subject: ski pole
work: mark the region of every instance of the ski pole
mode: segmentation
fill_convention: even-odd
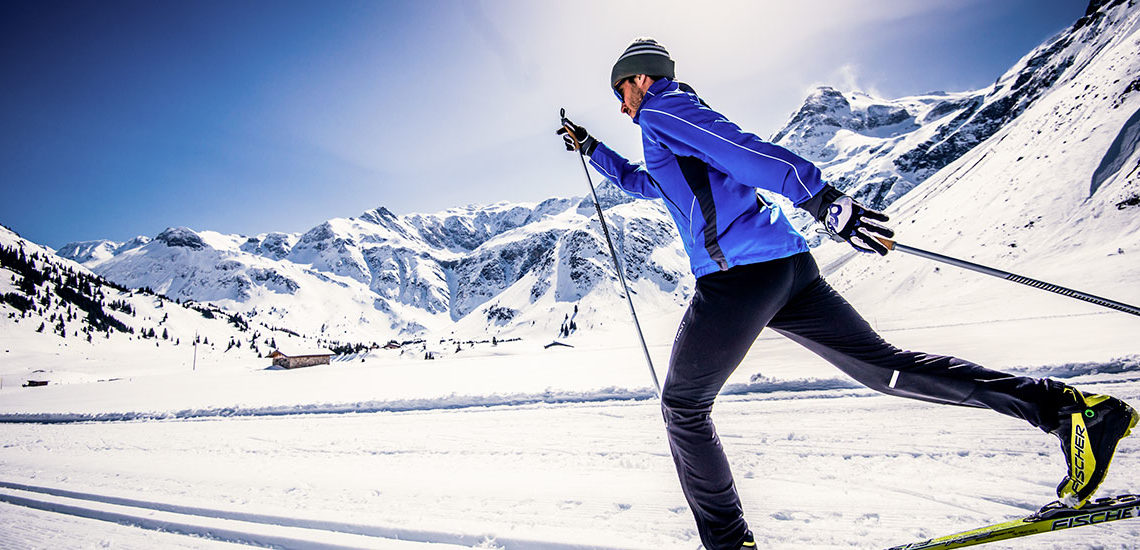
[[[1096,304],[1108,308],[1140,316],[1140,308],[1082,292],[973,263],[901,244],[886,238],[876,237],[888,250],[896,250],[921,257],[945,263],[1014,282]]]
[[[584,158],[584,154],[572,128],[567,127],[568,134],[573,141],[579,154],[579,159],[592,194],[602,230],[628,303],[632,318],[651,376],[656,395],[660,400],[661,394],[661,389],[636,313],[630,292],[614,246],[612,242],[599,200]],[[560,112],[560,119],[565,121],[565,110],[563,107]]]

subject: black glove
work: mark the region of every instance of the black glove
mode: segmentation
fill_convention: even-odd
[[[865,208],[850,197],[827,184],[817,195],[799,205],[823,223],[829,232],[845,240],[860,252],[875,253],[886,255],[889,248],[875,237],[890,238],[894,236],[894,231],[876,222],[886,222],[890,219],[883,213]]]
[[[562,127],[557,130],[557,134],[562,136],[567,151],[577,151],[579,144],[582,151],[586,156],[590,156],[596,147],[598,142],[595,138],[588,133],[584,127],[575,124],[571,121],[563,116],[561,120]]]

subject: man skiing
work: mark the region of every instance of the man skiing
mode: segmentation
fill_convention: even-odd
[[[885,215],[868,209],[823,181],[818,168],[789,151],[746,132],[709,107],[691,87],[675,80],[674,62],[665,48],[651,38],[636,39],[614,63],[609,81],[625,113],[641,128],[645,166],[634,165],[589,134],[584,128],[563,117],[561,129],[568,150],[588,155],[591,165],[627,193],[637,198],[661,200],[676,223],[696,279],[696,288],[675,339],[661,398],[669,443],[684,494],[695,517],[702,543],[709,550],[755,548],[726,458],[709,415],[716,396],[763,328],[767,326],[813,351],[861,383],[884,393],[939,403],[988,408],[1021,419],[1059,437],[1069,467],[1056,493],[1068,506],[1083,507],[1103,480],[1118,441],[1129,433],[1140,417],[1131,407],[1114,397],[1088,394],[1053,380],[1019,377],[993,371],[961,359],[902,350],[889,344],[822,278],[804,240],[779,209],[758,195],[756,188],[782,194],[860,251],[885,255],[888,250],[875,237],[893,237]]]

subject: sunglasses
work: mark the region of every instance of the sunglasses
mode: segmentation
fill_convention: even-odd
[[[624,97],[620,87],[624,84],[628,82],[632,83],[634,78],[635,77],[628,77],[616,83],[618,84],[613,88],[615,95],[620,101],[624,102]]]

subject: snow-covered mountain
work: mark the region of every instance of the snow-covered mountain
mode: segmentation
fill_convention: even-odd
[[[0,339],[9,367],[17,365],[24,367],[18,378],[56,383],[95,381],[93,373],[102,369],[83,368],[92,362],[116,367],[118,373],[132,372],[131,364],[145,372],[211,365],[220,362],[249,361],[256,362],[275,349],[315,349],[332,344],[252,322],[212,305],[175,301],[146,290],[125,288],[107,280],[79,264],[19,236],[7,228],[0,225],[0,312]],[[104,248],[104,244],[74,249],[87,251]],[[4,374],[15,376],[11,369]]]
[[[578,305],[584,319],[596,311],[608,310],[619,288],[591,201],[579,198],[555,198],[536,204],[501,204],[453,209],[435,214],[396,215],[382,207],[356,217],[331,219],[299,235],[272,233],[249,237],[171,227],[151,240],[141,238],[125,244],[102,241],[67,244],[60,253],[129,288],[148,288],[171,298],[213,303],[251,319],[314,336],[360,342],[386,341],[437,332],[453,332],[466,337],[511,336],[520,327],[554,336],[566,313]],[[635,291],[643,294],[651,306],[674,308],[684,300],[692,280],[672,222],[660,205],[636,202],[605,183],[600,190],[617,247],[624,252],[625,270]],[[603,325],[614,315],[607,313],[592,318]]]
[[[108,259],[120,252],[144,245],[150,241],[150,237],[140,236],[125,243],[118,243],[107,240],[83,241],[69,243],[56,253],[60,256],[80,263],[96,262]]]
[[[1088,15],[1032,51],[988,87],[980,90],[955,93],[939,92],[890,100],[855,91],[840,91],[826,86],[814,90],[784,128],[775,133],[771,141],[795,151],[818,165],[828,180],[874,208],[885,208],[931,176],[999,132],[1053,90],[1056,85],[1087,69],[1087,64],[1101,52],[1104,39],[1127,29],[1103,17],[1106,9],[1128,3],[1095,0],[1090,6]]]
[[[987,259],[1006,261],[1047,256],[1076,242],[1114,242],[1109,236],[1124,238],[1112,250],[1127,251],[1135,216],[1136,98],[1140,96],[1135,50],[1136,7],[1129,2],[1096,0],[1073,26],[1044,42],[984,90],[931,94],[890,100],[825,87],[814,91],[772,140],[820,164],[826,178],[874,207],[890,206],[903,242],[929,241],[972,258],[979,249],[1002,252]],[[467,337],[529,333],[556,334],[568,312],[579,308],[578,326],[627,321],[615,299],[621,294],[589,199],[556,198],[535,204],[499,204],[427,214],[397,215],[381,207],[354,218],[334,218],[301,234],[270,233],[249,237],[172,227],[154,238],[121,243],[101,241],[67,244],[60,253],[125,286],[150,289],[173,298],[208,302],[267,324],[321,337],[366,342],[432,334]],[[601,197],[632,288],[646,311],[671,311],[683,305],[693,283],[675,230],[661,206],[648,201],[633,201],[608,184],[600,186]],[[847,248],[825,246],[818,252],[832,270],[848,262]],[[811,222],[785,202],[777,201],[802,229]],[[834,276],[854,288],[864,273],[843,271]],[[898,288],[919,288],[913,281]]]
[[[931,143],[939,143],[939,136],[968,131],[972,114],[976,113],[986,91],[950,94],[938,93],[892,100],[887,100],[856,91],[842,92],[830,87],[820,87],[813,91],[785,127],[773,135],[773,141],[816,163],[823,171],[825,179],[872,207],[883,208],[906,193],[932,173],[937,165],[951,161],[962,152],[955,149],[930,151]]]
[[[1094,2],[1086,16],[1030,53],[1001,78],[976,112],[992,112],[991,105],[1006,105],[1005,112],[1021,112],[992,132],[986,139],[930,176],[889,208],[901,242],[1133,304],[1140,299],[1140,191],[1140,7],[1126,1]],[[964,286],[945,275],[952,268],[895,253],[883,260],[854,257],[841,247],[826,247],[816,252],[831,269],[833,282],[875,307],[885,319],[905,308],[930,308],[944,320],[957,314],[968,315],[983,306],[987,315],[1017,316],[1101,312],[1097,307],[979,275],[973,285]],[[1010,95],[1032,88],[1032,94]]]

